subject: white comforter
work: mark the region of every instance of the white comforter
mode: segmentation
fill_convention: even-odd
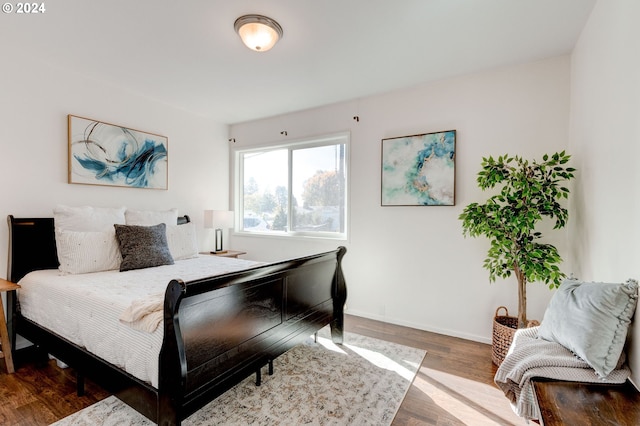
[[[88,350],[98,356],[157,388],[158,384],[158,358],[163,336],[163,328],[159,327],[151,333],[137,330],[118,320],[131,305],[164,293],[169,281],[177,278],[186,281],[249,268],[260,264],[252,261],[204,255],[196,258],[177,261],[174,265],[169,265],[125,272],[111,271],[73,275],[63,275],[57,270],[32,271],[20,281],[19,300],[22,315],[48,329]]]

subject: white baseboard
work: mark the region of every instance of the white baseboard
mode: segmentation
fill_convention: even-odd
[[[347,314],[384,322],[391,324],[408,327],[416,329],[445,335],[488,344],[491,344],[491,338],[470,334],[457,332],[453,330],[437,328],[395,319],[387,316],[373,315],[369,313],[355,310],[348,310],[344,312]]]

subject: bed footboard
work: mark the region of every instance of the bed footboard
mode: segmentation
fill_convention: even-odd
[[[341,261],[346,251],[343,246],[334,251],[267,265],[240,272],[190,282],[172,281],[166,291],[164,313],[164,342],[160,356],[159,399],[158,424],[175,424],[259,369],[324,326],[330,323],[333,341],[342,344],[344,308],[346,297],[346,287],[341,268]]]

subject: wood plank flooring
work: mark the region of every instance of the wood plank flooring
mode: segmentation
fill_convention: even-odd
[[[493,378],[497,368],[491,361],[491,349],[490,345],[357,317],[349,316],[346,320],[346,330],[359,334],[426,350],[427,354],[414,381],[405,398],[393,422],[393,426],[408,425],[431,425],[446,426],[469,425],[473,426],[496,425],[526,425],[525,421],[514,414],[507,399],[494,383]]]
[[[491,361],[491,350],[489,345],[352,316],[345,316],[345,327],[347,331],[426,350],[427,355],[394,420],[393,425],[435,425],[444,426],[467,425],[525,425],[524,421],[513,414],[506,399],[493,383],[496,368]],[[28,354],[16,357],[16,373],[8,376],[4,367],[0,367],[0,425],[38,426],[49,424],[109,396],[107,392],[86,378],[85,395],[81,397],[76,396],[74,371],[70,368],[60,369],[53,359],[46,363],[38,362]]]

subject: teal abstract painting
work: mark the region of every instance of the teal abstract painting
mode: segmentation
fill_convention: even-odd
[[[168,183],[168,141],[166,137],[85,118],[69,115],[68,120],[69,142],[69,183],[74,183],[156,189],[167,189]]]
[[[455,204],[455,155],[456,133],[455,129],[447,131],[383,139],[382,144],[382,164],[381,205],[386,206],[451,206]]]

